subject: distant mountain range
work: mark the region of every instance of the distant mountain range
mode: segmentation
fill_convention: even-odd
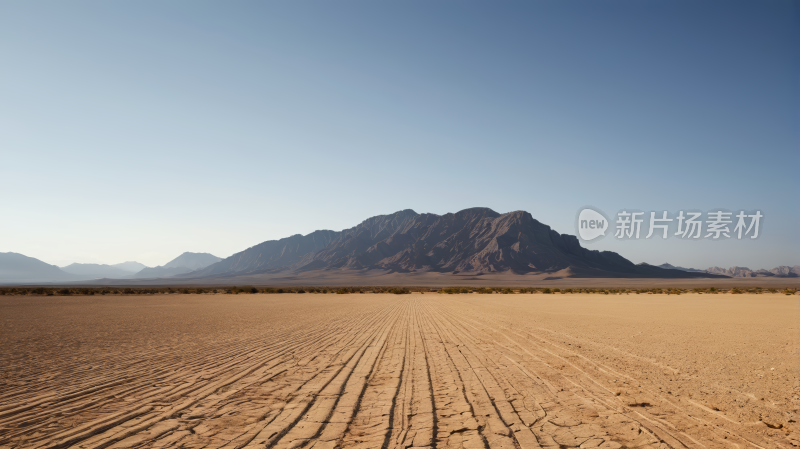
[[[678,266],[674,266],[668,263],[663,263],[665,264],[658,265],[658,267],[666,269],[673,269],[690,272],[703,272],[706,270],[701,270],[690,268],[686,268]]]
[[[99,264],[88,264],[74,263],[61,268],[21,254],[8,252],[10,253],[0,253],[0,283],[31,283],[54,282],[88,281],[106,278],[111,279],[122,279],[159,278],[183,274],[203,268],[222,259],[207,253],[196,253],[186,252],[163,266],[150,268],[140,263],[131,261],[113,265]]]
[[[125,278],[133,276],[135,272],[128,271],[110,265],[102,264],[74,263],[61,268],[65,272],[76,275],[82,278],[88,279],[109,278]]]
[[[223,259],[212,255],[208,253],[199,253],[185,252],[165,265],[152,268],[144,268],[133,276],[136,278],[157,278],[172,277],[183,274],[202,269]]]
[[[62,269],[17,253],[0,253],[0,283],[61,282],[100,279],[140,280],[173,278],[185,281],[241,278],[254,279],[316,279],[335,274],[381,273],[400,276],[417,273],[437,273],[464,276],[531,274],[544,280],[569,277],[596,278],[677,278],[772,277],[795,277],[800,275],[800,266],[781,266],[768,271],[738,267],[701,270],[670,265],[635,264],[615,252],[589,250],[581,246],[576,236],[558,233],[523,211],[500,214],[488,208],[473,208],[442,215],[417,213],[410,209],[369,218],[356,226],[342,231],[319,230],[306,235],[297,234],[283,239],[266,241],[224,259],[205,253],[186,252],[163,266],[150,268],[136,262],[126,262],[114,265],[72,264]]]
[[[357,226],[339,232],[324,230],[261,243],[204,268],[181,276],[185,279],[229,278],[237,276],[282,273],[306,273],[318,270],[382,270],[389,273],[409,273],[425,271],[478,274],[495,272],[532,273],[556,273],[560,276],[593,277],[662,278],[723,277],[709,273],[660,268],[645,264],[635,264],[614,252],[589,250],[582,247],[575,236],[560,234],[523,211],[500,214],[488,208],[473,208],[443,215],[421,214],[408,210],[369,218]]]
[[[689,268],[677,267],[667,263],[658,266],[662,268],[674,269],[692,272],[703,272],[731,277],[800,277],[800,265],[796,265],[792,267],[786,266],[781,266],[768,270],[763,269],[755,270],[745,267],[739,267],[735,266],[730,268],[711,267],[705,270],[700,270]]]
[[[756,270],[752,270],[746,267],[733,267],[726,269],[718,267],[712,267],[706,270],[706,272],[716,274],[721,274],[732,277],[796,277],[800,276],[800,266],[795,266],[791,267],[787,266],[781,266],[768,270],[762,269]]]
[[[5,253],[0,253],[0,282],[33,283],[39,282],[66,281],[79,280],[78,276],[66,272],[62,270],[57,266],[48,264],[40,260],[17,253],[9,252]]]

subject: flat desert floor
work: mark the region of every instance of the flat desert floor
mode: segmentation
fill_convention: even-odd
[[[536,295],[417,294],[401,295],[376,294],[186,295],[47,297],[5,297],[0,300],[0,447],[78,448],[134,447],[238,448],[293,447],[434,448],[789,448],[800,446],[800,396],[798,296],[775,295]]]

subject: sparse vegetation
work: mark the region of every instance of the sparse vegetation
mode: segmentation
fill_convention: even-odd
[[[444,294],[454,294],[471,293],[471,289],[465,288],[454,287],[452,288],[445,288],[438,291],[437,293]]]
[[[295,293],[322,294],[364,294],[368,293],[389,294],[429,293],[450,294],[599,294],[603,295],[636,294],[655,294],[678,295],[690,293],[701,294],[750,294],[781,293],[792,296],[798,292],[796,288],[781,287],[741,286],[721,290],[715,287],[675,288],[640,288],[636,289],[596,288],[509,287],[449,287],[443,288],[413,287],[261,287],[248,286],[206,287],[83,287],[0,287],[0,295],[24,296],[114,295],[190,294],[208,295],[219,294],[272,294]]]

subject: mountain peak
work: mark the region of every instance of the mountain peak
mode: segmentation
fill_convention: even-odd
[[[484,207],[472,207],[474,208],[469,208],[461,210],[455,213],[455,215],[476,215],[496,217],[500,216],[500,214],[490,208]]]

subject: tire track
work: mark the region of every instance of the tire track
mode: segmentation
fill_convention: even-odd
[[[152,329],[172,335],[168,343],[146,336],[114,337],[84,352],[62,354],[60,350],[34,354],[30,366],[20,366],[21,348],[0,351],[0,366],[9,356],[14,368],[6,372],[0,391],[0,449],[25,448],[60,449],[71,447],[90,449],[187,448],[243,449],[292,448],[558,448],[790,448],[800,446],[800,433],[743,422],[683,396],[674,396],[654,380],[641,378],[650,365],[674,377],[677,370],[653,359],[610,349],[570,331],[557,333],[540,325],[529,325],[501,308],[506,299],[473,295],[305,295],[232,298],[232,305],[205,304],[211,308],[201,332],[177,334],[164,327],[176,325],[151,313]],[[131,330],[149,326],[136,308],[129,308]],[[62,348],[90,341],[69,334]],[[44,342],[31,336],[17,341],[41,348]],[[49,353],[53,369],[44,368]]]

